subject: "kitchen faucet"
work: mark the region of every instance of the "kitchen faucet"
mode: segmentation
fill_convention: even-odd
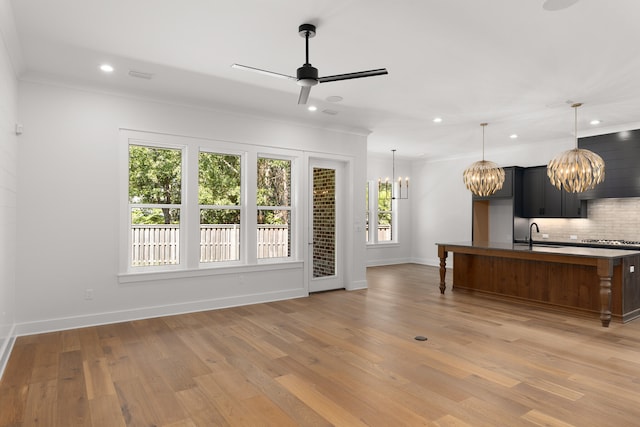
[[[532,230],[533,226],[535,226],[536,232],[539,233],[539,228],[537,224],[538,223],[532,222],[534,223],[531,223],[529,231],[529,250],[532,250],[532,246],[533,242],[532,237]]]

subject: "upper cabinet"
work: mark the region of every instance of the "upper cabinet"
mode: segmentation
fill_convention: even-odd
[[[503,198],[509,198],[513,197],[514,187],[514,171],[515,167],[504,167],[505,175],[505,180],[502,188],[490,196],[484,197],[476,196],[474,193],[473,198],[475,200],[481,200]]]
[[[561,217],[561,193],[555,187],[551,185],[546,173],[546,166],[533,167],[525,168],[523,175],[523,217]]]
[[[522,197],[522,216],[526,218],[577,218],[586,217],[586,209],[583,209],[579,194],[566,192],[558,189],[552,185],[547,175],[547,170],[546,166],[533,167],[525,168],[523,172]]]
[[[584,148],[600,155],[605,163],[605,180],[593,189],[580,194],[580,198],[585,199],[610,198],[640,197],[640,168],[638,164],[640,157],[640,130],[633,130],[582,138],[578,142],[580,148]]]

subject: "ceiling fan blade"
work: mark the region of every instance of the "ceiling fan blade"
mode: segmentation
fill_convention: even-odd
[[[317,79],[321,83],[335,81],[352,79],[359,78],[375,76],[388,74],[388,71],[385,68],[379,69],[357,72],[321,77]]]
[[[250,71],[256,72],[265,75],[278,78],[296,81],[297,80],[295,77],[269,71],[253,67],[243,65],[235,63],[231,65],[232,68]]]
[[[305,104],[307,103],[311,88],[311,86],[302,86],[301,89],[299,97],[298,104]]]

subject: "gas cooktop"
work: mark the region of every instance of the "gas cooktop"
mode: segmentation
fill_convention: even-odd
[[[619,240],[609,239],[584,239],[580,242],[587,243],[603,245],[618,246],[640,246],[640,241]]]

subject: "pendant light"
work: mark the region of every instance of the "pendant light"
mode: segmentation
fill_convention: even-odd
[[[463,174],[463,180],[467,188],[474,194],[481,197],[486,197],[491,195],[502,188],[505,178],[505,174],[504,169],[500,167],[495,163],[484,159],[484,134],[487,123],[481,123],[483,132],[482,155],[482,160],[475,162],[466,169]]]
[[[383,181],[380,177],[378,180],[378,194],[385,194],[384,198],[394,200],[409,199],[409,177],[404,177],[404,185],[403,182],[403,178],[399,176],[398,179],[397,194],[395,191],[393,182],[390,182],[388,177]],[[395,155],[396,149],[392,149],[392,171],[391,180],[393,180],[395,176]]]
[[[577,125],[577,108],[581,106],[581,102],[571,105],[575,112],[575,148],[564,152],[550,161],[547,167],[547,174],[551,182],[556,188],[564,190],[571,193],[577,193],[592,189],[598,184],[604,181],[605,175],[605,165],[603,159],[597,154],[589,150],[578,148]]]

